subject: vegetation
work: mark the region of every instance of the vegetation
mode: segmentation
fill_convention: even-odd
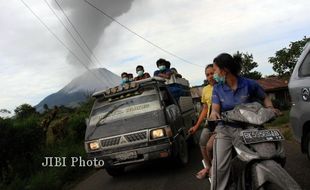
[[[42,167],[45,157],[77,157],[81,156],[85,160],[87,159],[84,149],[84,135],[86,127],[84,118],[88,117],[93,101],[90,99],[85,103],[81,104],[79,108],[72,109],[64,107],[55,107],[52,109],[45,109],[45,113],[37,113],[34,108],[27,104],[23,104],[15,109],[15,116],[11,118],[0,118],[0,149],[1,153],[0,160],[0,189],[61,189],[69,183],[89,172],[92,169],[88,167],[70,167],[67,163],[67,167]]]
[[[284,114],[278,117],[266,126],[270,127],[278,127],[283,125],[287,125],[289,122],[289,111],[287,110],[283,111],[282,110],[282,114]]]
[[[273,64],[273,69],[280,77],[284,77],[288,78],[291,74],[304,47],[306,43],[310,41],[310,38],[309,38],[305,36],[302,40],[294,41],[296,42],[291,42],[288,47],[283,48],[277,51],[276,52],[274,57],[269,57],[269,63]]]
[[[253,55],[248,53],[244,53],[237,51],[237,53],[233,55],[241,57],[242,63],[241,76],[242,76],[256,80],[260,79],[262,75],[260,72],[256,71],[251,71],[255,68],[259,66],[258,65],[253,59]]]

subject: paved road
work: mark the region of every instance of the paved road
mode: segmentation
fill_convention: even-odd
[[[125,175],[115,179],[107,174],[104,170],[100,170],[89,177],[80,183],[75,188],[75,190],[140,190],[138,189],[145,190],[145,189],[152,190],[172,190],[176,189],[181,190],[195,189],[199,190],[202,189],[206,190],[210,188],[209,182],[206,180],[197,180],[194,175],[202,166],[200,153],[198,148],[195,148],[190,151],[191,157],[190,162],[185,168],[178,168],[167,162],[159,161],[133,166],[126,168],[126,173]],[[310,189],[310,161],[307,160],[306,156],[300,153],[299,145],[297,143],[290,141],[286,141],[285,146],[287,153],[287,163],[285,167],[292,177],[300,184],[303,189],[308,190]]]

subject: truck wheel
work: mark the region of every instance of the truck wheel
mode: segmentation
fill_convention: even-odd
[[[187,143],[185,139],[182,135],[179,136],[178,145],[178,152],[177,156],[176,160],[177,158],[177,163],[182,166],[186,165],[187,164],[189,159],[188,154],[188,147]]]
[[[310,131],[307,135],[306,141],[307,151],[307,156],[310,161]]]
[[[125,168],[126,167],[108,167],[110,168],[106,168],[107,173],[111,176],[116,177],[120,176],[120,175],[124,174]]]

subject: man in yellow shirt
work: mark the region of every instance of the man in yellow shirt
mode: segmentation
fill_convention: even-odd
[[[190,128],[188,132],[193,135],[197,130],[206,117],[209,117],[211,111],[213,87],[215,83],[215,81],[213,78],[213,74],[214,72],[212,63],[211,65],[207,65],[205,69],[205,73],[207,80],[209,84],[203,88],[202,93],[201,101],[203,105],[203,108],[199,116],[199,118],[196,124],[191,128]],[[209,125],[204,126],[200,138],[200,145],[202,156],[203,156],[206,167],[197,173],[196,175],[198,179],[203,179],[209,172],[211,165],[211,156],[213,155],[208,155],[207,146],[208,141],[214,130],[214,126],[213,126]]]

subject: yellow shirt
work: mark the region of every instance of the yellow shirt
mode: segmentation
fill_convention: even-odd
[[[207,118],[209,116],[210,112],[211,105],[212,103],[212,99],[213,87],[214,86],[208,85],[204,87],[202,91],[201,101],[203,104],[207,104],[208,108]]]

